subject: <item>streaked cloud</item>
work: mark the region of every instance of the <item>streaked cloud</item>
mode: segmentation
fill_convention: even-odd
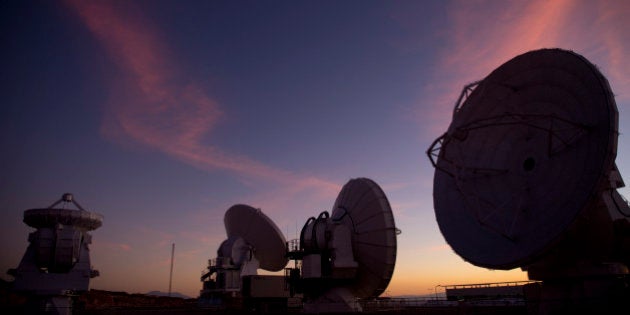
[[[221,106],[197,84],[182,76],[175,61],[168,57],[169,47],[162,41],[156,27],[128,2],[91,2],[70,0],[69,4],[76,10],[87,27],[103,45],[118,66],[121,74],[111,88],[111,96],[102,128],[102,132],[107,138],[124,143],[138,143],[160,151],[202,169],[232,171],[245,178],[275,182],[281,185],[290,185],[289,192],[307,189],[322,191],[327,194],[338,189],[338,185],[316,177],[302,175],[267,165],[243,155],[227,152],[206,142],[212,131],[224,116]]]
[[[601,40],[602,44],[596,49],[603,55],[608,77],[614,91],[618,100],[625,102],[630,101],[630,77],[627,70],[630,69],[630,42],[626,39],[630,38],[630,23],[627,18],[630,14],[630,2],[626,1],[598,1],[597,3],[599,14],[596,22],[597,28],[602,32],[592,32],[594,37]]]
[[[613,1],[585,1],[567,0],[547,1],[543,0],[531,1],[508,1],[502,2],[481,0],[479,1],[453,1],[448,9],[446,29],[442,31],[447,39],[445,45],[440,51],[433,70],[433,83],[424,88],[417,115],[427,131],[437,136],[446,130],[454,103],[463,86],[471,82],[482,79],[497,67],[515,56],[535,49],[556,47],[571,50],[583,55],[598,66],[610,80],[619,102],[630,99],[630,80],[624,70],[630,68],[630,63],[626,57],[630,52],[630,46],[626,39],[630,37],[630,30],[624,17],[630,14],[630,6],[627,2]]]

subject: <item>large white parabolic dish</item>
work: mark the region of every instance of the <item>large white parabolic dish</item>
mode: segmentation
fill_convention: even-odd
[[[367,178],[354,178],[344,185],[334,204],[332,215],[333,220],[338,219],[345,213],[350,220],[341,220],[348,225],[352,232],[352,245],[354,257],[358,264],[357,275],[350,289],[357,298],[378,297],[387,287],[391,279],[394,270],[396,259],[396,228],[392,211],[389,203],[382,189],[373,181]]]
[[[285,267],[288,261],[286,257],[286,240],[282,233],[272,220],[259,210],[250,206],[241,204],[237,204],[229,208],[225,214],[224,221],[228,239],[240,237],[248,244],[253,247],[255,257],[259,260],[259,268],[270,271],[280,271]]]
[[[591,207],[597,193],[608,184],[607,174],[613,169],[616,155],[618,130],[618,115],[614,98],[607,80],[591,62],[574,52],[558,49],[541,49],[517,56],[499,67],[478,84],[463,103],[457,105],[448,131],[432,145],[428,153],[438,159],[432,161],[436,168],[434,179],[434,207],[439,228],[448,243],[458,255],[475,265],[495,269],[510,269],[529,264],[542,255],[556,243],[584,209]]]

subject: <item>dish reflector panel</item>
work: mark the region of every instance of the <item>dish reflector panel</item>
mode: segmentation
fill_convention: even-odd
[[[253,247],[255,257],[260,261],[260,268],[270,271],[278,271],[283,269],[286,265],[288,261],[285,255],[286,251],[286,240],[282,233],[272,220],[259,210],[250,206],[241,204],[237,204],[229,208],[224,217],[224,222],[228,238],[239,237],[243,238],[245,242]]]
[[[346,183],[340,192],[334,204],[331,218],[349,225],[352,235],[352,245],[355,258],[359,265],[355,282],[350,288],[356,297],[362,298],[379,296],[387,287],[393,274],[396,258],[396,229],[391,207],[382,189],[373,180],[366,178],[355,178]],[[351,220],[343,220],[345,215]]]
[[[613,168],[616,155],[618,128],[618,113],[609,84],[596,67],[583,57],[573,52],[559,49],[542,49],[517,56],[495,70],[475,87],[464,101],[457,106],[447,132],[433,144],[428,153],[435,153],[434,202],[436,218],[442,233],[453,250],[466,260],[478,266],[495,269],[510,269],[529,264],[551,247],[569,227],[582,210],[590,206],[594,196],[608,181],[607,175]]]
[[[53,227],[59,224],[76,227],[88,231],[94,230],[102,226],[103,216],[100,214],[92,212],[68,209],[50,208],[45,208],[43,209],[30,209],[25,211],[23,222],[32,227],[37,228]]]

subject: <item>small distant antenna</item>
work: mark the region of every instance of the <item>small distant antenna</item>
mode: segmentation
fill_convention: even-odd
[[[33,305],[33,311],[38,309],[49,314],[72,314],[74,297],[85,292],[89,291],[90,279],[99,276],[99,271],[92,268],[89,247],[92,241],[90,231],[98,229],[102,224],[103,218],[101,214],[84,210],[74,199],[72,194],[66,192],[61,198],[47,208],[38,208],[25,210],[23,214],[23,223],[37,230],[30,233],[28,239],[29,244],[23,257],[18,267],[9,270],[8,274],[16,278],[12,284],[12,289],[28,297],[27,309]],[[66,209],[67,203],[73,203],[79,210]]]
[[[172,281],[173,267],[174,257],[175,243],[173,243],[172,246],[171,256],[170,273],[169,281],[168,296],[170,297],[171,295]]]

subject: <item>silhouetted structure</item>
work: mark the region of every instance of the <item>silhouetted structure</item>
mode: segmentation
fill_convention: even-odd
[[[372,180],[365,178],[355,178],[345,184],[334,203],[331,213],[325,212],[320,213],[317,218],[313,217],[309,218],[302,229],[299,242],[294,241],[288,244],[288,257],[296,261],[296,268],[288,268],[286,272],[292,292],[304,293],[304,311],[311,313],[323,313],[334,312],[339,313],[361,311],[361,306],[358,302],[358,298],[375,298],[385,291],[393,274],[396,258],[396,236],[399,231],[396,227],[390,205],[382,189]]]
[[[617,191],[624,183],[615,164],[618,130],[618,112],[610,86],[598,69],[585,58],[573,52],[559,49],[541,49],[520,55],[502,65],[481,81],[466,86],[455,107],[452,121],[446,133],[435,140],[427,152],[436,170],[434,180],[434,202],[436,218],[443,236],[456,253],[472,264],[490,269],[510,269],[519,267],[527,271],[530,279],[543,281],[525,286],[525,295],[532,314],[598,313],[616,310],[627,312],[630,299],[629,287],[630,245],[630,207]]]
[[[98,228],[102,225],[103,215],[86,211],[76,202],[71,194],[65,193],[62,198],[47,208],[25,210],[24,215],[24,223],[38,230],[29,234],[29,245],[18,267],[7,272],[15,278],[13,285],[13,290],[26,294],[29,298],[27,305],[28,313],[65,314],[72,314],[72,298],[88,290],[90,279],[99,275],[97,270],[92,269],[90,261],[88,246],[91,242],[91,235],[87,232]],[[79,210],[65,209],[65,205],[72,202]],[[64,208],[55,208],[58,204],[63,204]]]

